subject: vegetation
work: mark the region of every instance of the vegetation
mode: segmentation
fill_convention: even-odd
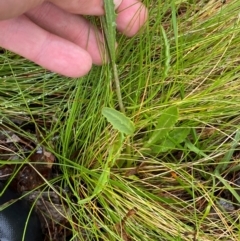
[[[52,167],[58,173],[48,180],[44,179],[41,190],[53,190],[60,195],[65,208],[63,214],[69,222],[67,227],[73,234],[71,240],[159,240],[163,241],[190,240],[240,240],[239,209],[240,200],[239,145],[240,133],[239,129],[240,89],[240,35],[239,14],[240,4],[239,0],[225,1],[216,0],[156,1],[145,1],[150,13],[149,21],[140,34],[132,39],[117,35],[118,47],[116,55],[116,63],[120,84],[120,91],[125,112],[120,112],[119,104],[112,66],[94,67],[86,77],[78,79],[70,79],[48,72],[5,50],[0,56],[0,69],[1,83],[0,88],[1,126],[12,130],[30,143],[35,143],[34,153],[38,147],[42,146],[57,159]],[[17,125],[16,120],[34,125],[35,133],[27,131],[23,124]],[[32,165],[26,157],[23,162],[21,152],[15,152],[19,159],[11,162]],[[64,195],[66,188],[72,195]]]

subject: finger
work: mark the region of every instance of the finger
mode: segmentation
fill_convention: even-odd
[[[103,0],[69,0],[65,1],[61,0],[49,0],[49,2],[51,2],[63,9],[69,12],[77,14],[90,15],[96,15],[96,16],[105,14],[104,13]],[[13,18],[14,17],[18,16],[35,7],[40,5],[41,4],[47,0],[0,0],[0,20]],[[122,0],[114,0],[115,4],[116,4],[116,8],[118,7]]]
[[[46,30],[72,42],[84,49],[89,53],[92,59],[94,64],[99,65],[103,64],[104,57],[104,53],[103,38],[99,30],[88,22],[86,19],[81,16],[69,13],[61,9],[50,3],[46,3],[30,11],[26,14],[32,21]]]
[[[19,1],[13,0],[0,0],[0,20],[12,18],[14,17],[22,14],[28,10],[37,6],[38,5],[39,5],[45,0],[23,0]]]
[[[89,1],[83,0],[70,0],[66,1],[60,0],[48,0],[53,3],[59,7],[71,13],[77,14],[88,15],[100,16],[104,14],[104,2],[105,0],[87,0]],[[116,9],[119,6],[122,1],[123,0],[113,0]]]
[[[32,22],[25,16],[20,16],[20,17],[4,21],[0,21],[0,28],[1,32],[0,39],[0,46],[16,53],[50,70],[58,73],[64,75],[71,77],[77,77],[85,75],[91,68],[92,62],[90,55],[84,50],[70,41],[65,40],[42,29],[38,26]]]
[[[118,13],[116,22],[118,30],[123,33],[127,36],[131,37],[131,36],[135,35],[144,24],[147,20],[148,14],[147,8],[141,3],[137,0],[123,0],[117,10]]]

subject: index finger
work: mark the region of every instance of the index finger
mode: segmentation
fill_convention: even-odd
[[[4,1],[6,0],[0,0],[0,20],[3,20],[12,18],[18,16],[35,7],[43,3],[46,0],[23,0],[19,1],[14,0],[10,0]]]
[[[118,6],[117,13],[118,13],[116,21],[118,30],[127,36],[130,37],[136,34],[139,30],[145,23],[147,21],[148,15],[148,11],[146,7],[140,2],[137,0],[123,0],[119,7]]]

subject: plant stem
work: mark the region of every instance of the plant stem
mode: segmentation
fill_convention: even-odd
[[[118,74],[117,66],[113,61],[112,63],[114,78],[114,80],[116,88],[116,92],[119,105],[120,111],[125,114],[125,110],[122,99],[121,90]]]

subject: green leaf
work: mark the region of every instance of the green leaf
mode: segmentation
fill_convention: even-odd
[[[133,122],[127,117],[122,113],[114,109],[106,107],[103,107],[102,112],[103,116],[107,118],[108,122],[110,122],[112,125],[114,129],[118,130],[118,131],[127,135],[132,135],[134,132],[135,128]]]
[[[169,133],[169,139],[173,141],[174,143],[178,144],[183,142],[189,134],[190,132],[190,128],[184,127],[180,127],[182,128],[176,128]]]
[[[146,144],[145,147],[148,147],[152,145],[157,143],[157,142],[165,137],[170,131],[177,121],[178,119],[178,109],[176,106],[172,106],[163,111],[163,112],[158,121],[158,123],[155,130],[152,133],[152,134]]]
[[[173,130],[163,139],[157,144],[151,146],[151,152],[155,154],[157,154],[171,150],[175,148],[177,144],[179,144],[186,140],[186,138],[188,135],[191,129],[184,127],[181,128],[176,128]]]
[[[156,145],[152,145],[151,148],[151,152],[155,154],[159,154],[165,152],[167,152],[169,150],[174,149],[176,145],[170,140],[167,138],[165,139],[163,139],[161,144]]]

